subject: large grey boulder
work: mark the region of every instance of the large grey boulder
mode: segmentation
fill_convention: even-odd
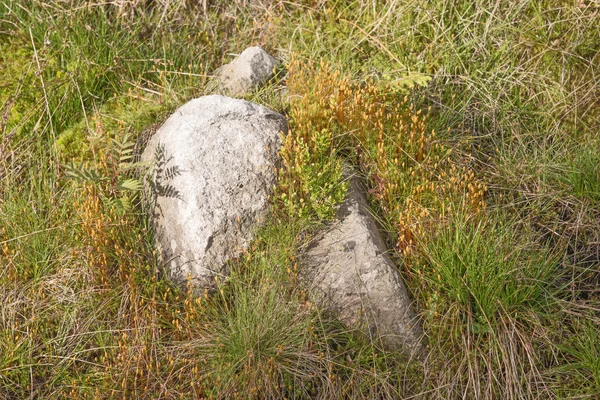
[[[212,289],[218,277],[225,278],[227,274],[226,262],[241,253],[252,239],[255,229],[264,219],[267,213],[268,200],[276,182],[276,170],[281,142],[280,132],[287,132],[287,123],[283,116],[267,108],[250,102],[216,95],[194,99],[177,109],[148,142],[142,156],[142,161],[151,162],[154,166],[147,182],[152,211],[152,222],[162,261],[173,281],[184,283],[190,278],[195,289]]]
[[[402,350],[413,355],[422,354],[421,331],[417,318],[411,306],[411,299],[395,266],[388,256],[385,245],[375,221],[371,215],[358,177],[346,171],[350,181],[348,194],[338,213],[338,220],[311,243],[302,256],[301,263],[306,283],[320,305],[334,312],[347,326],[361,329],[375,340],[380,341],[387,347]]]
[[[242,96],[259,87],[273,77],[274,73],[274,69],[280,62],[267,53],[260,47],[250,47],[243,51],[238,57],[228,64],[224,65],[217,70],[214,78],[209,86],[209,90],[214,92],[236,97]]]

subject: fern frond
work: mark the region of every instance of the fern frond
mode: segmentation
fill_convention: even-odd
[[[127,179],[120,181],[116,187],[120,190],[137,191],[141,191],[143,188],[143,184],[140,180],[136,179]]]
[[[76,179],[86,182],[98,182],[107,180],[108,178],[99,174],[95,169],[87,168],[82,162],[79,166],[73,162],[69,164],[64,164],[62,165],[65,170],[65,174],[67,178]]]

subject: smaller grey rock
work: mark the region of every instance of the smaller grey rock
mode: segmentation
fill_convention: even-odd
[[[338,220],[316,239],[302,256],[301,263],[303,276],[317,302],[323,307],[336,313],[340,320],[350,327],[358,327],[375,339],[379,339],[386,347],[401,350],[413,355],[422,355],[421,330],[417,317],[412,309],[410,297],[399,273],[387,254],[384,242],[378,230],[376,222],[370,214],[359,178],[351,174],[349,191],[338,212]]]
[[[209,85],[208,90],[214,92],[235,97],[240,97],[261,86],[274,76],[274,69],[280,62],[259,47],[250,47],[245,50],[235,59],[231,62],[221,67],[216,71],[214,80]]]

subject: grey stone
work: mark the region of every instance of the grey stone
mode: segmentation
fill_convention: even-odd
[[[245,50],[235,59],[231,62],[221,67],[216,71],[214,80],[209,85],[208,90],[214,92],[236,97],[244,96],[251,91],[262,85],[274,76],[274,69],[280,62],[267,53],[260,47],[250,47]]]
[[[282,115],[264,107],[250,102],[216,95],[194,99],[177,109],[149,141],[142,155],[142,161],[154,163],[147,181],[153,226],[162,261],[172,279],[182,284],[190,279],[195,289],[213,289],[217,277],[227,278],[226,262],[239,255],[252,239],[255,231],[267,214],[268,200],[276,182],[276,171],[281,143],[281,132],[287,132],[287,122]]]
[[[370,213],[359,178],[347,170],[350,182],[348,195],[338,211],[338,219],[312,242],[301,257],[301,262],[304,278],[316,300],[321,306],[334,312],[347,326],[360,329],[387,347],[401,350],[413,355],[422,355],[421,330],[418,320],[411,306],[411,300],[397,268],[390,259],[375,220]]]

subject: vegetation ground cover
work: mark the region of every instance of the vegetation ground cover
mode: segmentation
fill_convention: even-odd
[[[193,2],[189,1],[4,0],[0,2],[0,374],[0,398],[597,398],[600,394],[600,124],[598,70],[600,63],[600,8],[597,2],[521,0],[508,2],[462,1],[278,1]],[[286,114],[291,128],[282,151],[283,163],[269,221],[250,248],[231,264],[231,276],[214,295],[198,297],[169,283],[156,260],[143,203],[135,156],[143,137],[184,101],[203,94],[211,72],[248,46],[258,44],[285,62],[272,83],[247,98]],[[297,257],[314,232],[331,220],[346,188],[341,172],[344,161],[353,164],[369,184],[369,199],[423,320],[427,356],[418,360],[384,349],[378,342],[344,326],[314,305],[299,283]]]

